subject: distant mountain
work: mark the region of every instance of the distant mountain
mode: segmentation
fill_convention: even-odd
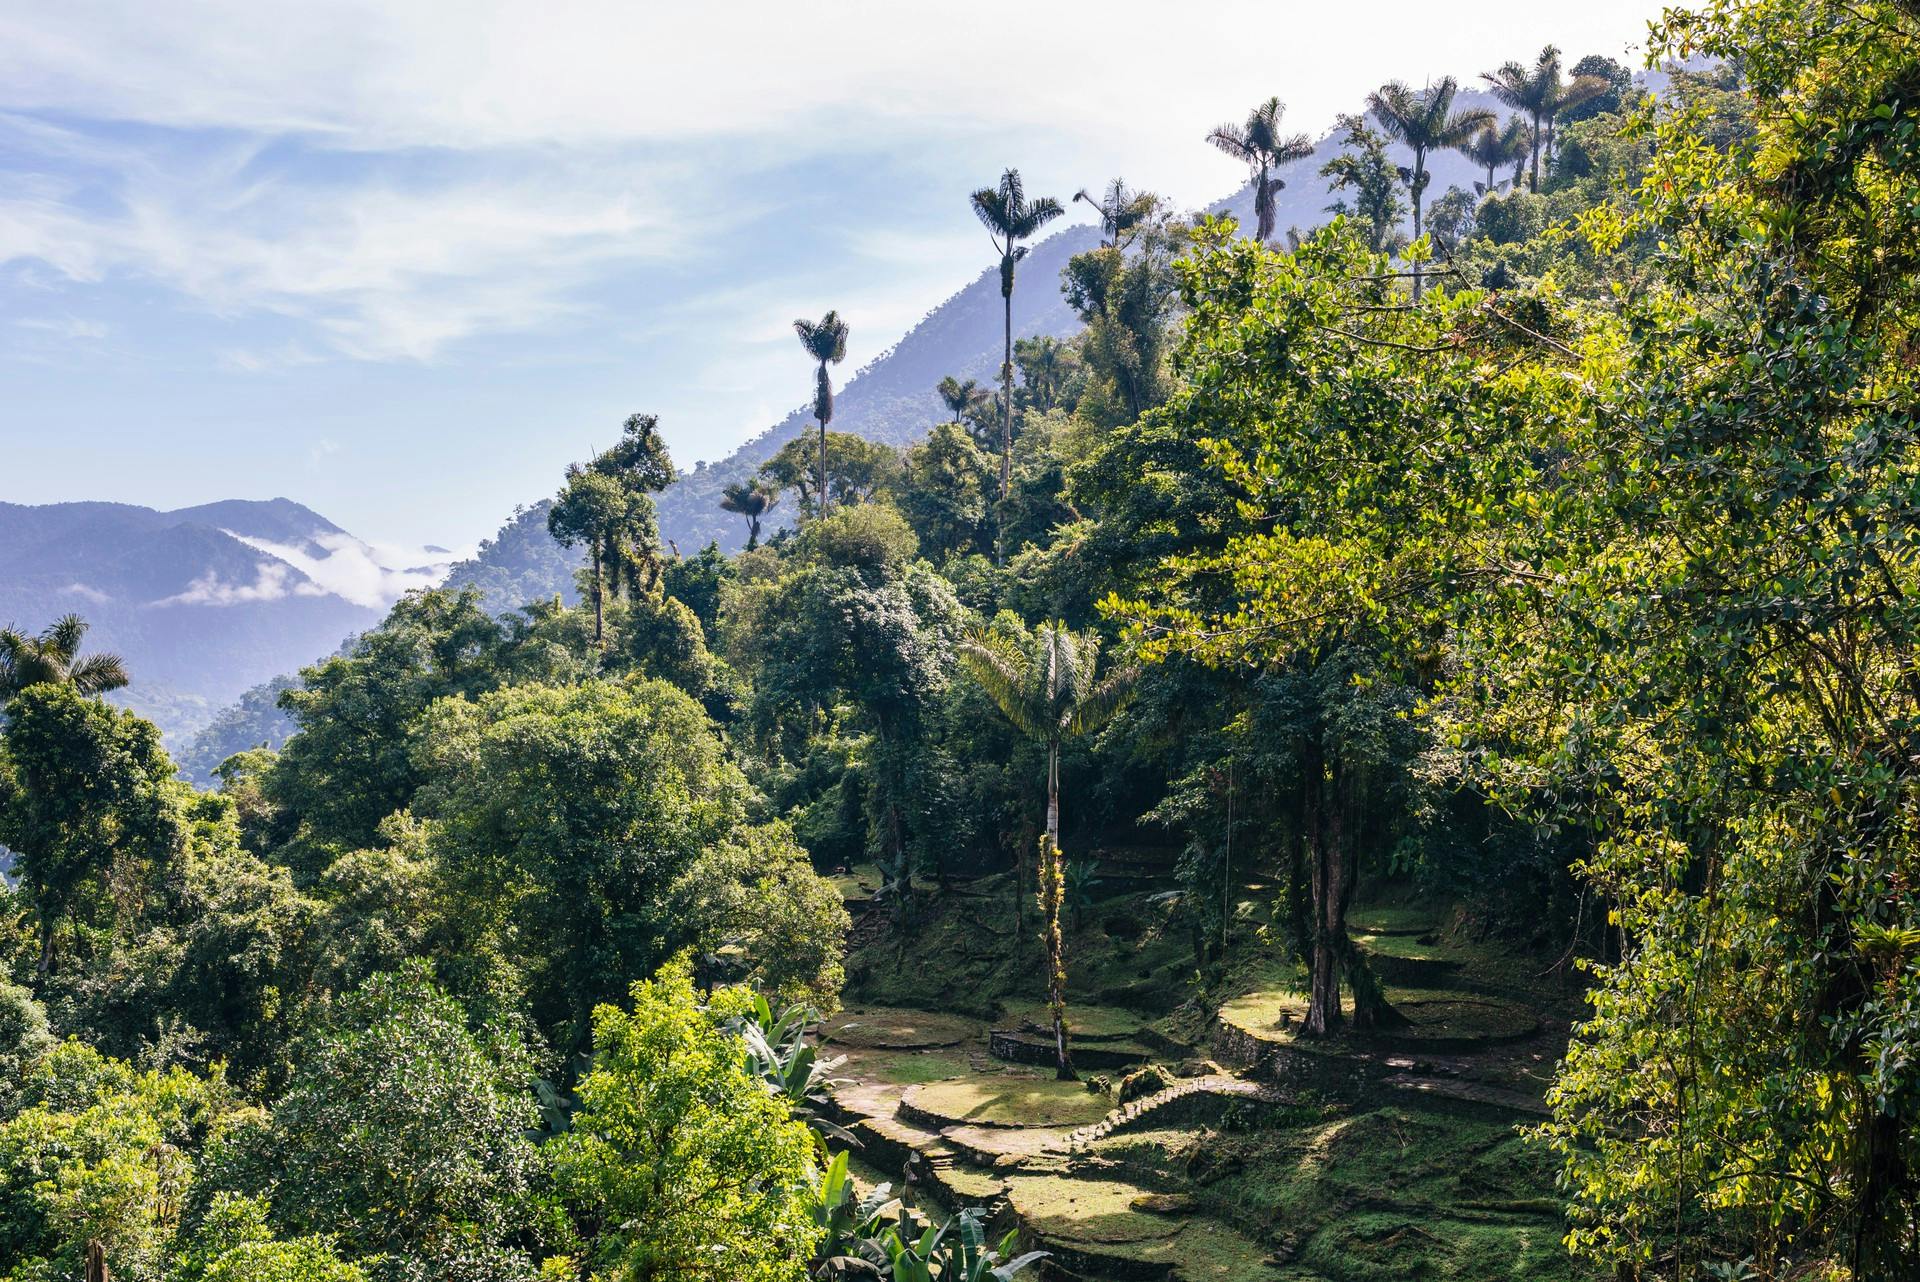
[[[833,429],[896,445],[914,443],[946,415],[933,389],[946,374],[990,383],[998,376],[1003,340],[1003,319],[996,263],[935,308],[892,347],[859,370],[836,397]],[[659,498],[661,532],[687,554],[715,540],[726,551],[744,546],[744,522],[717,507],[726,484],[744,479],[810,424],[809,411],[802,407],[717,462],[699,464]],[[1014,302],[1015,337],[1042,335],[1064,338],[1078,332],[1082,324],[1061,295],[1060,274],[1069,258],[1098,244],[1097,228],[1084,224],[1066,228],[1038,242],[1020,266]],[[1337,133],[1321,138],[1312,156],[1278,171],[1289,185],[1277,197],[1277,232],[1323,226],[1336,196],[1318,170],[1342,149]],[[1470,191],[1474,180],[1485,177],[1457,152],[1429,155],[1429,202],[1456,184]],[[1250,183],[1206,212],[1231,215],[1249,229],[1253,221],[1253,196]],[[1507,114],[1490,95],[1463,91],[1456,100],[1460,107],[1483,107]],[[1410,164],[1411,151],[1394,146],[1395,157]]]
[[[573,574],[586,563],[584,550],[561,548],[548,534],[547,519],[553,500],[546,498],[530,506],[518,508],[492,539],[483,540],[473,558],[454,563],[443,583],[450,588],[474,587],[482,591],[485,608],[492,614],[508,613],[534,601],[560,595],[570,606],[578,600]]]
[[[34,506],[0,503],[0,621],[34,632],[66,613],[80,613],[90,625],[87,647],[121,654],[134,680],[116,699],[156,721],[178,743],[244,691],[335,650],[344,638],[373,624],[403,590],[439,580],[447,568],[426,554],[404,555],[378,551],[301,504],[282,498],[265,501],[230,500],[167,512],[126,504],[82,502]]]

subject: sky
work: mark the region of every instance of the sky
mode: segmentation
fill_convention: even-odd
[[[790,322],[835,307],[851,322],[848,371],[869,360],[994,260],[966,196],[1016,165],[1031,192],[1067,197],[1118,174],[1192,209],[1231,193],[1245,175],[1202,141],[1207,129],[1278,93],[1292,128],[1318,136],[1383,80],[1476,75],[1548,44],[1638,63],[1653,0],[1375,0],[1367,5],[1224,0],[1202,6],[1070,0],[826,0],[816,5],[577,0],[300,0],[0,0],[0,501],[103,499],[167,508],[221,499],[288,496],[368,541],[466,548],[556,485],[565,464],[611,442],[629,412],[655,412],[680,464],[721,457],[808,398],[811,374]]]

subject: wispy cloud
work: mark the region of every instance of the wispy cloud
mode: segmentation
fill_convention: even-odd
[[[109,326],[102,322],[68,316],[64,317],[25,317],[14,321],[17,327],[49,335],[63,340],[94,340],[106,337],[110,331]]]
[[[425,166],[264,155],[260,139],[214,144],[164,138],[116,147],[102,141],[68,151],[85,162],[20,184],[0,198],[0,263],[35,263],[70,282],[97,283],[116,277],[165,285],[220,316],[277,315],[305,324],[312,342],[223,350],[221,363],[242,370],[273,368],[313,358],[315,343],[333,354],[368,360],[429,360],[463,338],[544,327],[587,312],[579,293],[618,265],[685,253],[684,236],[709,213],[672,166],[581,156],[517,156],[509,166],[451,162]],[[0,115],[0,151],[44,145],[49,132]]]
[[[93,604],[103,604],[108,602],[112,599],[109,594],[79,582],[74,582],[61,589],[64,594],[77,596]]]
[[[279,600],[291,596],[325,596],[325,590],[311,582],[296,578],[293,568],[287,564],[270,560],[257,563],[255,579],[249,584],[227,581],[214,570],[195,578],[183,592],[148,603],[153,607],[196,606],[226,607]]]
[[[422,550],[370,545],[345,534],[317,534],[312,541],[323,551],[317,556],[309,548],[226,532],[240,541],[295,568],[320,591],[372,608],[384,608],[408,591],[438,584],[453,558],[450,554],[433,555]]]

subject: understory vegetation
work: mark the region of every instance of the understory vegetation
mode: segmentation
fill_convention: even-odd
[[[98,697],[140,675],[86,649],[80,620],[0,633],[0,834],[14,877],[0,898],[0,1280],[425,1282],[1089,1278],[1890,1279],[1920,1275],[1920,16],[1912,0],[1717,0],[1654,25],[1649,79],[1552,49],[1485,75],[1508,115],[1456,106],[1457,83],[1385,84],[1342,130],[1325,226],[1272,227],[1278,168],[1310,152],[1271,100],[1205,139],[1249,166],[1259,226],[1185,215],[1119,181],[1082,194],[1103,233],[1055,282],[1019,274],[1028,245],[1064,209],[1009,170],[972,196],[1001,275],[1005,362],[995,386],[941,384],[950,416],[903,450],[831,430],[847,323],[835,312],[795,323],[813,427],[723,496],[746,551],[663,547],[653,500],[677,475],[654,417],[640,413],[512,526],[517,567],[577,564],[575,593],[496,614],[509,573],[406,596],[378,626],[276,693],[290,733],[181,775],[152,725]],[[1014,339],[1020,298],[1059,287],[1086,326],[1074,339]],[[1465,151],[1487,182],[1435,193],[1424,157]]]

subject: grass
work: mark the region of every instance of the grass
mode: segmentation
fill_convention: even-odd
[[[1143,1025],[1143,1018],[1136,1012],[1118,1007],[1091,1004],[1068,1007],[1067,1022],[1070,1038],[1075,1040],[1098,1041],[1108,1040],[1123,1041],[1133,1038]],[[1010,1007],[997,1026],[1017,1028],[1027,1025],[1051,1030],[1051,1010],[1045,1003],[1026,1003]]]
[[[878,892],[884,882],[878,864],[865,863],[854,866],[844,873],[834,873],[827,878],[835,887],[844,899],[864,899]]]
[[[1080,1082],[1061,1082],[1048,1078],[1007,1076],[935,1082],[909,1087],[902,1097],[903,1104],[950,1123],[973,1123],[1003,1126],[1078,1126],[1101,1120],[1113,1105],[1106,1095],[1090,1091]]]
[[[826,1041],[849,1046],[882,1049],[916,1049],[946,1047],[977,1039],[983,1030],[980,1022],[963,1016],[911,1009],[884,1007],[852,1007],[823,1024],[822,1035]]]

